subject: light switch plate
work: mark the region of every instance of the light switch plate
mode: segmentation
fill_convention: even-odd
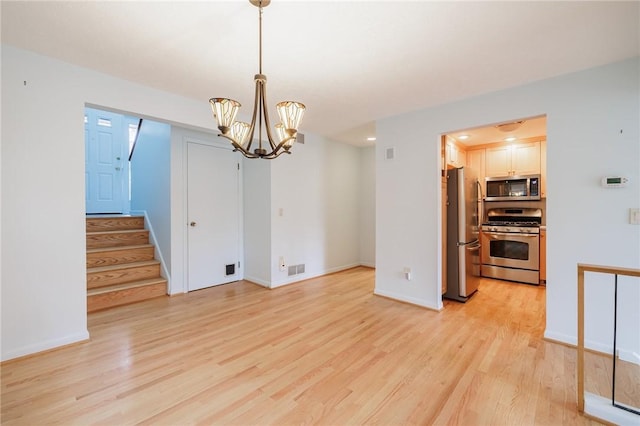
[[[632,224],[636,225],[640,225],[640,209],[636,208],[633,208],[629,209],[629,223]]]

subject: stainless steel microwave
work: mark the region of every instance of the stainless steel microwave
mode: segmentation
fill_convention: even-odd
[[[486,182],[486,194],[485,201],[496,201],[541,200],[540,175],[521,175],[519,176],[497,177],[489,177],[485,178]]]

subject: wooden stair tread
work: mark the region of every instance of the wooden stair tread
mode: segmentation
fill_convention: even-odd
[[[133,234],[143,232],[147,232],[149,231],[143,228],[139,228],[141,229],[128,229],[122,230],[100,231],[94,231],[86,232],[87,237],[92,236],[108,235],[125,234]]]
[[[106,247],[90,248],[86,249],[86,254],[95,253],[108,252],[113,251],[128,250],[143,249],[155,247],[151,244],[142,244],[140,245],[114,246]]]
[[[132,214],[109,213],[99,213],[97,214],[87,214],[86,217],[87,220],[98,219],[117,219],[121,218],[125,219],[130,218],[144,218],[144,215],[138,214],[130,215]]]
[[[112,292],[143,287],[158,284],[166,284],[167,280],[161,277],[156,278],[136,281],[123,284],[119,284],[110,286],[96,288],[87,290],[87,296],[93,296]]]
[[[144,266],[152,266],[159,265],[161,262],[155,259],[154,260],[142,261],[127,263],[123,264],[119,264],[89,268],[87,268],[87,274],[100,272],[104,272],[116,270],[120,270],[134,268]]]

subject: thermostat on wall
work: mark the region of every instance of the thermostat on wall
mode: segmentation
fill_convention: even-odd
[[[601,179],[601,185],[606,188],[616,188],[625,187],[629,180],[625,177],[617,176],[606,176]]]

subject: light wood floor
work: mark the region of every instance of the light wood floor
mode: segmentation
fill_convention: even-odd
[[[467,305],[447,301],[445,310],[439,313],[373,295],[374,270],[358,268],[270,291],[243,281],[170,298],[157,299],[88,315],[91,341],[1,365],[2,425],[79,424],[136,424],[163,425],[204,424],[273,425],[302,424],[347,425],[367,424],[394,425],[406,424],[515,425],[597,425],[576,412],[576,349],[543,341],[545,289],[539,287],[487,280]]]

